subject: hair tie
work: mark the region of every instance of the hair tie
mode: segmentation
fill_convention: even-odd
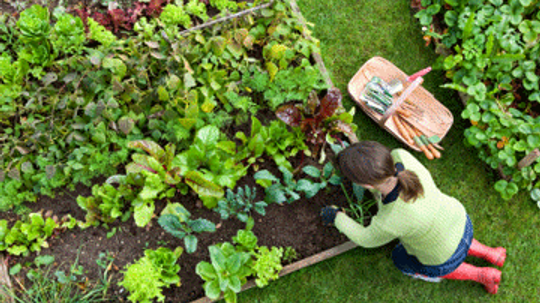
[[[397,177],[399,173],[405,170],[404,166],[401,162],[397,162],[395,165],[396,169],[396,173],[393,175]]]

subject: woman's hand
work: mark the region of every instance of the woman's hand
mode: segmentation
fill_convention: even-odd
[[[322,208],[321,212],[322,222],[323,220],[323,225],[328,226],[333,225],[336,217],[338,213],[343,211],[344,210],[336,206],[332,205],[333,206],[327,206],[323,208]]]

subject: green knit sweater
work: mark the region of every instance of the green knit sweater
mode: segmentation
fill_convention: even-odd
[[[400,198],[390,203],[383,205],[380,199],[380,192],[375,191],[379,208],[370,225],[365,228],[342,212],[338,213],[335,222],[336,227],[350,239],[357,244],[364,247],[376,247],[386,244],[395,239],[399,239],[408,253],[417,257],[420,262],[425,265],[440,265],[447,261],[456,250],[463,235],[466,223],[466,212],[462,204],[454,198],[444,194],[437,188],[429,172],[417,159],[404,149],[394,149],[391,154],[395,162],[402,162],[406,170],[412,171],[417,174],[424,189],[424,195],[415,200],[414,203],[406,203]]]

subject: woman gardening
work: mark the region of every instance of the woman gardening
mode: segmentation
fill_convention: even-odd
[[[400,242],[391,253],[395,266],[405,274],[413,277],[432,282],[438,282],[442,279],[471,280],[481,283],[489,293],[496,294],[501,280],[501,271],[491,267],[476,267],[463,261],[467,255],[482,258],[498,266],[502,266],[506,258],[506,249],[502,247],[493,248],[485,246],[473,238],[473,227],[464,207],[458,200],[443,193],[436,186],[428,170],[408,152],[402,149],[390,150],[382,144],[371,141],[363,141],[349,146],[338,154],[336,158],[337,165],[345,178],[373,192],[378,202],[379,210],[369,226],[365,227],[356,222],[335,206],[324,207],[321,214],[324,223],[328,225],[333,224],[343,233],[355,243],[365,248],[382,246],[397,238]]]

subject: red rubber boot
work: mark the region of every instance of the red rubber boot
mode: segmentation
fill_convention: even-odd
[[[489,267],[476,267],[470,264],[463,262],[455,271],[440,278],[456,280],[470,280],[478,282],[483,284],[487,292],[491,294],[497,294],[499,285],[501,278],[501,272],[497,269]]]
[[[500,267],[504,264],[506,257],[506,249],[502,247],[492,248],[480,243],[475,239],[473,239],[471,245],[469,249],[468,254],[470,256],[478,257],[484,259],[493,264]]]

